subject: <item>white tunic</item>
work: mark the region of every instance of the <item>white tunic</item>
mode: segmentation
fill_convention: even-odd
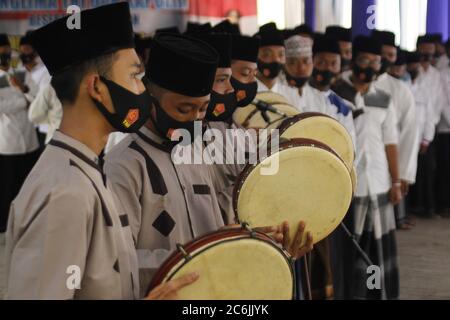
[[[448,65],[442,69],[441,73],[442,83],[445,95],[444,98],[444,102],[443,109],[441,114],[441,118],[438,124],[437,131],[440,133],[450,133],[450,66]]]
[[[440,121],[442,110],[444,106],[445,102],[444,100],[446,95],[443,88],[441,76],[440,72],[434,67],[430,66],[427,71],[421,68],[417,80],[422,81],[424,86],[426,90],[426,94],[430,96],[432,109],[432,115],[434,124],[437,125]]]
[[[391,180],[387,158],[385,149],[386,145],[396,145],[398,142],[398,133],[396,123],[395,111],[389,95],[371,85],[368,92],[363,95],[356,91],[350,81],[351,71],[344,73],[341,79],[333,86],[333,90],[349,103],[352,107],[356,133],[357,149],[356,166],[358,179],[358,183],[355,195],[357,197],[364,197],[388,192],[391,187]]]
[[[416,112],[416,118],[418,130],[418,144],[424,141],[428,143],[434,141],[435,131],[435,126],[433,112],[433,100],[431,96],[427,92],[427,88],[424,84],[421,78],[417,78],[414,82],[408,80],[406,83],[409,87],[412,93],[415,100]]]
[[[417,163],[417,156],[419,145],[419,139],[416,115],[416,108],[413,94],[409,88],[400,80],[396,79],[385,72],[374,83],[375,87],[387,92],[391,97],[396,115],[397,123],[397,127],[399,131],[399,142],[398,146],[400,178],[411,183],[415,182]]]
[[[23,93],[17,88],[12,86],[10,82],[10,77],[8,73],[0,69],[0,82],[9,84],[10,85],[0,89],[0,155],[18,155],[32,152],[38,149],[39,145],[35,129],[28,118],[27,111],[28,103]]]
[[[325,114],[332,117],[340,122],[348,131],[353,141],[354,147],[356,147],[356,140],[355,129],[351,109],[348,105],[331,90],[323,92],[314,88],[307,83],[302,89],[301,102],[302,100],[302,108],[303,112],[317,112]],[[330,98],[335,95],[336,101]]]
[[[55,131],[59,128],[62,117],[62,107],[61,103],[57,97],[56,93],[51,84],[47,84],[43,89],[39,91],[37,95],[29,107],[28,116],[31,122],[36,125],[44,125],[48,126],[48,129],[45,141],[46,145],[50,141]]]

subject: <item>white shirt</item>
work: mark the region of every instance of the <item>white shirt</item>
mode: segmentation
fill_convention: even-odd
[[[25,72],[25,83],[29,88],[29,92],[25,95],[28,101],[32,103],[37,96],[40,91],[45,89],[50,82],[51,81],[51,77],[47,69],[39,57],[35,59],[37,59],[37,63],[30,72],[25,67],[21,66],[21,70]],[[49,126],[46,124],[41,124],[38,126],[40,132],[45,133],[49,132]]]
[[[441,114],[444,104],[445,93],[443,89],[442,81],[440,72],[434,67],[430,66],[426,72],[422,67],[417,80],[422,81],[424,86],[425,86],[426,94],[430,96],[432,109],[432,115],[434,124],[436,125],[440,122]]]
[[[450,62],[450,60],[447,55],[448,54],[443,54],[438,60],[436,67],[438,70],[442,70],[448,67]]]
[[[433,106],[432,104],[433,100],[430,94],[427,93],[427,88],[421,79],[417,78],[414,82],[408,80],[406,83],[409,87],[412,93],[415,100],[416,110],[416,117],[418,129],[418,142],[426,141],[429,142],[433,141],[435,133],[435,127],[433,115]]]
[[[411,91],[406,84],[402,81],[395,78],[384,72],[374,83],[376,88],[378,88],[386,92],[391,96],[397,120],[397,126],[399,133],[399,146],[398,144],[400,178],[411,183],[415,182],[417,163],[417,156],[419,145],[419,141],[418,128],[416,116],[416,109],[414,97]]]
[[[351,107],[346,104],[346,102],[335,94],[332,90],[329,90],[324,92],[310,86],[309,84],[306,84],[302,89],[301,102],[302,100],[302,108],[303,112],[317,112],[325,114],[332,117],[340,122],[348,131],[352,139],[355,149],[356,147],[356,136]],[[330,100],[330,96],[335,95],[344,105],[338,106]],[[346,110],[341,110],[341,109],[349,108]]]
[[[273,87],[269,89],[265,84],[258,79],[257,80],[258,88],[258,92],[272,91],[273,92],[281,95],[285,97],[291,105],[298,109],[301,113],[302,109],[301,110],[302,103],[299,94],[297,90],[291,87],[286,84],[282,83],[281,79],[277,78],[275,83]]]
[[[53,136],[54,132],[58,129],[61,121],[63,111],[61,103],[57,97],[56,93],[51,84],[47,84],[43,89],[39,91],[36,97],[31,104],[29,108],[28,115],[31,122],[36,125],[47,125],[48,129],[45,141],[46,145],[50,141]]]
[[[378,89],[371,85],[368,92],[362,96],[359,92],[355,92],[351,98],[342,96],[351,106],[353,110],[356,133],[357,155],[355,163],[358,177],[358,182],[355,194],[356,197],[364,197],[388,192],[391,187],[391,180],[388,163],[385,150],[385,145],[394,145],[398,143],[398,135],[394,107],[388,94]],[[342,83],[346,83],[349,87],[354,88],[349,79],[351,72],[350,70],[342,75]],[[336,88],[336,92],[340,95],[340,91]]]
[[[11,86],[0,88],[0,154],[5,155],[18,155],[28,153],[37,150],[39,146],[36,132],[27,115],[27,101],[23,93],[17,88],[12,86],[10,82],[10,77],[8,73],[0,69],[0,77],[6,77],[6,79]]]
[[[438,133],[450,133],[450,67],[448,64],[441,72],[441,76],[443,88],[445,95],[443,101],[444,102],[440,121],[438,124]]]

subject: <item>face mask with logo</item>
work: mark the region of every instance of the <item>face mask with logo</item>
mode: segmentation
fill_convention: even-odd
[[[364,69],[355,64],[353,68],[353,73],[356,78],[360,81],[361,81],[365,83],[369,83],[373,81],[377,73],[374,69],[370,67],[364,68]]]
[[[20,54],[20,59],[24,65],[29,64],[33,62],[36,56],[36,54],[34,51],[33,53],[27,54]]]
[[[327,70],[322,71],[315,68],[314,67],[312,75],[312,78],[317,85],[322,87],[329,86],[334,78],[337,77],[337,74]]]
[[[0,66],[5,67],[3,68],[8,68],[10,63],[11,57],[11,53],[4,53],[0,55]]]
[[[252,103],[256,96],[257,92],[257,83],[256,81],[249,83],[243,83],[232,77],[231,76],[230,81],[230,82],[233,87],[235,91],[236,101],[237,99],[236,106],[239,107],[245,107]]]
[[[380,75],[385,73],[392,65],[393,67],[393,63],[388,60],[384,58],[382,58],[381,63],[381,67],[379,72],[377,73],[380,74]]]
[[[151,96],[152,104],[155,108],[155,118],[151,117],[150,118],[154,126],[162,138],[167,139],[170,147],[174,147],[177,143],[183,142],[183,145],[186,145],[194,141],[198,133],[195,129],[195,121],[191,121],[183,122],[176,120],[169,115],[161,106],[159,102],[155,97]],[[183,129],[188,131],[190,135],[191,141],[182,141],[184,139],[178,139],[179,136],[181,136],[177,130],[179,129]],[[199,133],[203,133],[201,129]]]
[[[259,59],[257,63],[258,69],[266,78],[273,79],[277,77],[282,69],[283,65],[277,62],[267,63],[265,63],[260,60]]]
[[[233,114],[237,107],[237,98],[235,92],[233,92],[226,94],[220,94],[212,90],[211,95],[211,99],[206,112],[205,118],[209,121],[226,121],[230,120]]]
[[[111,113],[102,103],[94,99],[93,100],[99,110],[113,127],[115,130],[126,133],[138,131],[146,122],[150,118],[151,97],[147,90],[140,94],[136,94],[117,84],[116,83],[101,76],[100,79],[108,88],[112,101],[115,113]]]
[[[286,70],[285,72],[286,79],[288,83],[288,84],[297,88],[302,88],[306,83],[309,79],[309,77],[294,77],[290,75]]]

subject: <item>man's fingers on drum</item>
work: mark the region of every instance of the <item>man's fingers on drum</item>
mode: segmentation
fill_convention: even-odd
[[[283,246],[285,249],[289,248],[290,242],[289,228],[289,224],[286,220],[282,225],[283,238],[283,242],[284,242]]]
[[[153,300],[170,300],[177,299],[177,292],[182,288],[191,284],[196,281],[199,277],[199,273],[193,272],[195,273],[188,274],[177,279],[161,284],[154,289],[150,292],[146,299]]]
[[[294,251],[295,251],[299,248],[300,248],[303,237],[304,232],[305,228],[305,224],[303,221],[299,221],[297,232],[294,239],[293,246]]]

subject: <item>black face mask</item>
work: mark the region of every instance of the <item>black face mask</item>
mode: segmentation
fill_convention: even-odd
[[[5,68],[9,67],[11,58],[11,53],[4,53],[0,55],[0,66],[5,67]]]
[[[93,100],[99,110],[113,127],[115,130],[126,133],[138,131],[146,122],[150,118],[151,97],[147,90],[140,94],[136,94],[113,82],[101,76],[100,79],[108,88],[112,101],[115,113],[111,113],[102,103],[94,99]]]
[[[265,63],[260,60],[259,59],[257,63],[258,69],[266,78],[273,79],[277,77],[282,69],[283,65],[277,62],[269,63]]]
[[[365,83],[369,83],[373,81],[377,73],[374,69],[370,67],[364,68],[364,69],[355,64],[353,68],[353,73],[356,78],[360,81],[362,81]]]
[[[420,54],[420,61],[423,62],[431,62],[433,60],[434,56],[431,54]]]
[[[412,70],[408,70],[408,72],[410,75],[412,80],[415,80],[419,75],[419,69],[410,69]]]
[[[150,117],[150,119],[158,132],[162,138],[167,139],[168,146],[173,147],[182,141],[183,145],[187,145],[193,142],[196,138],[195,123],[196,121],[181,122],[171,117],[161,106],[158,100],[152,96],[151,97],[152,103],[155,108],[156,118]],[[191,141],[184,141],[181,137],[179,140],[175,139],[177,129],[183,129],[188,131],[190,135]],[[174,141],[170,140],[174,138]]]
[[[24,65],[29,64],[33,62],[36,56],[36,54],[34,51],[33,53],[27,54],[20,54],[20,59]]]
[[[333,78],[337,77],[337,74],[334,73],[328,70],[321,71],[315,68],[313,70],[312,76],[313,82],[319,86],[323,87],[328,86],[330,85]]]
[[[235,93],[237,101],[236,106],[239,107],[245,107],[252,103],[256,96],[257,92],[257,82],[245,83],[243,83],[232,77],[231,77],[230,81],[235,91]]]
[[[309,79],[309,77],[294,77],[290,75],[286,70],[285,72],[286,79],[288,83],[288,84],[297,88],[302,88],[306,83]]]
[[[345,71],[350,69],[351,65],[351,59],[346,59],[342,58],[341,61],[341,71]]]
[[[211,99],[206,112],[205,118],[209,121],[229,121],[237,107],[237,100],[235,92],[233,92],[226,94],[220,94],[212,90],[211,95]]]
[[[384,58],[382,58],[381,63],[381,67],[379,72],[378,73],[379,75],[384,74],[392,65],[393,67],[393,63],[388,60]]]

